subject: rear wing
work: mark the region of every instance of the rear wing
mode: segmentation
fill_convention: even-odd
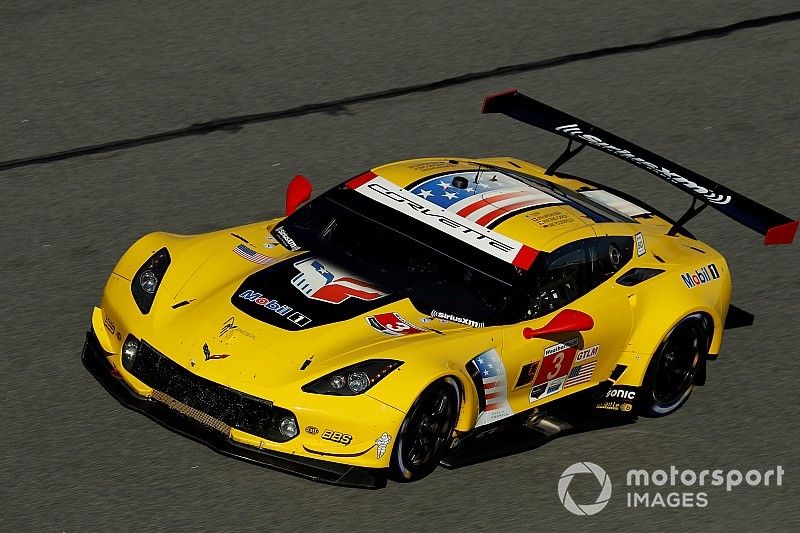
[[[567,160],[585,146],[590,146],[638,166],[692,196],[693,205],[676,225],[680,225],[709,205],[739,223],[765,236],[764,244],[791,244],[800,223],[785,216],[708,178],[694,172],[587,122],[512,90],[485,98],[481,113],[502,113],[520,121],[563,136],[569,140],[570,144],[564,154],[547,170],[550,175],[556,166]],[[576,149],[569,150],[573,141],[581,145]],[[699,209],[693,208],[697,201],[703,202]]]

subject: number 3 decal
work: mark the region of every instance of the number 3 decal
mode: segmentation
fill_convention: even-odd
[[[566,347],[562,350],[551,354],[545,355],[542,361],[541,367],[533,384],[538,385],[561,377],[567,375],[573,363],[577,351],[576,347]]]
[[[553,364],[555,368],[547,374],[547,379],[550,380],[554,379],[559,376],[562,368],[562,364],[565,356],[565,352],[558,352],[553,359]]]

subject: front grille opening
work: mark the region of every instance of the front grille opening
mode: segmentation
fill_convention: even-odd
[[[160,353],[144,341],[130,366],[125,368],[145,384],[167,397],[174,399],[197,412],[183,413],[212,427],[219,426],[220,432],[229,433],[227,426],[274,441],[284,441],[288,440],[271,426],[273,415],[276,409],[270,401],[254,397],[224,386],[192,373]],[[207,424],[200,414],[204,414],[222,424]],[[157,401],[161,396],[153,394]]]

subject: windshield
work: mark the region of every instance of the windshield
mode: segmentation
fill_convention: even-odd
[[[513,293],[512,286],[519,275],[518,269],[487,254],[469,247],[402,214],[386,208],[348,189],[339,187],[305,205],[279,225],[301,248],[330,259],[407,298],[423,313],[475,326],[500,324],[507,320]]]

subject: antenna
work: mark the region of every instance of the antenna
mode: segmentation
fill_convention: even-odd
[[[474,193],[477,193],[477,187],[481,172],[481,164],[480,162],[476,162],[476,163],[478,167],[474,182],[475,184],[475,189]]]

